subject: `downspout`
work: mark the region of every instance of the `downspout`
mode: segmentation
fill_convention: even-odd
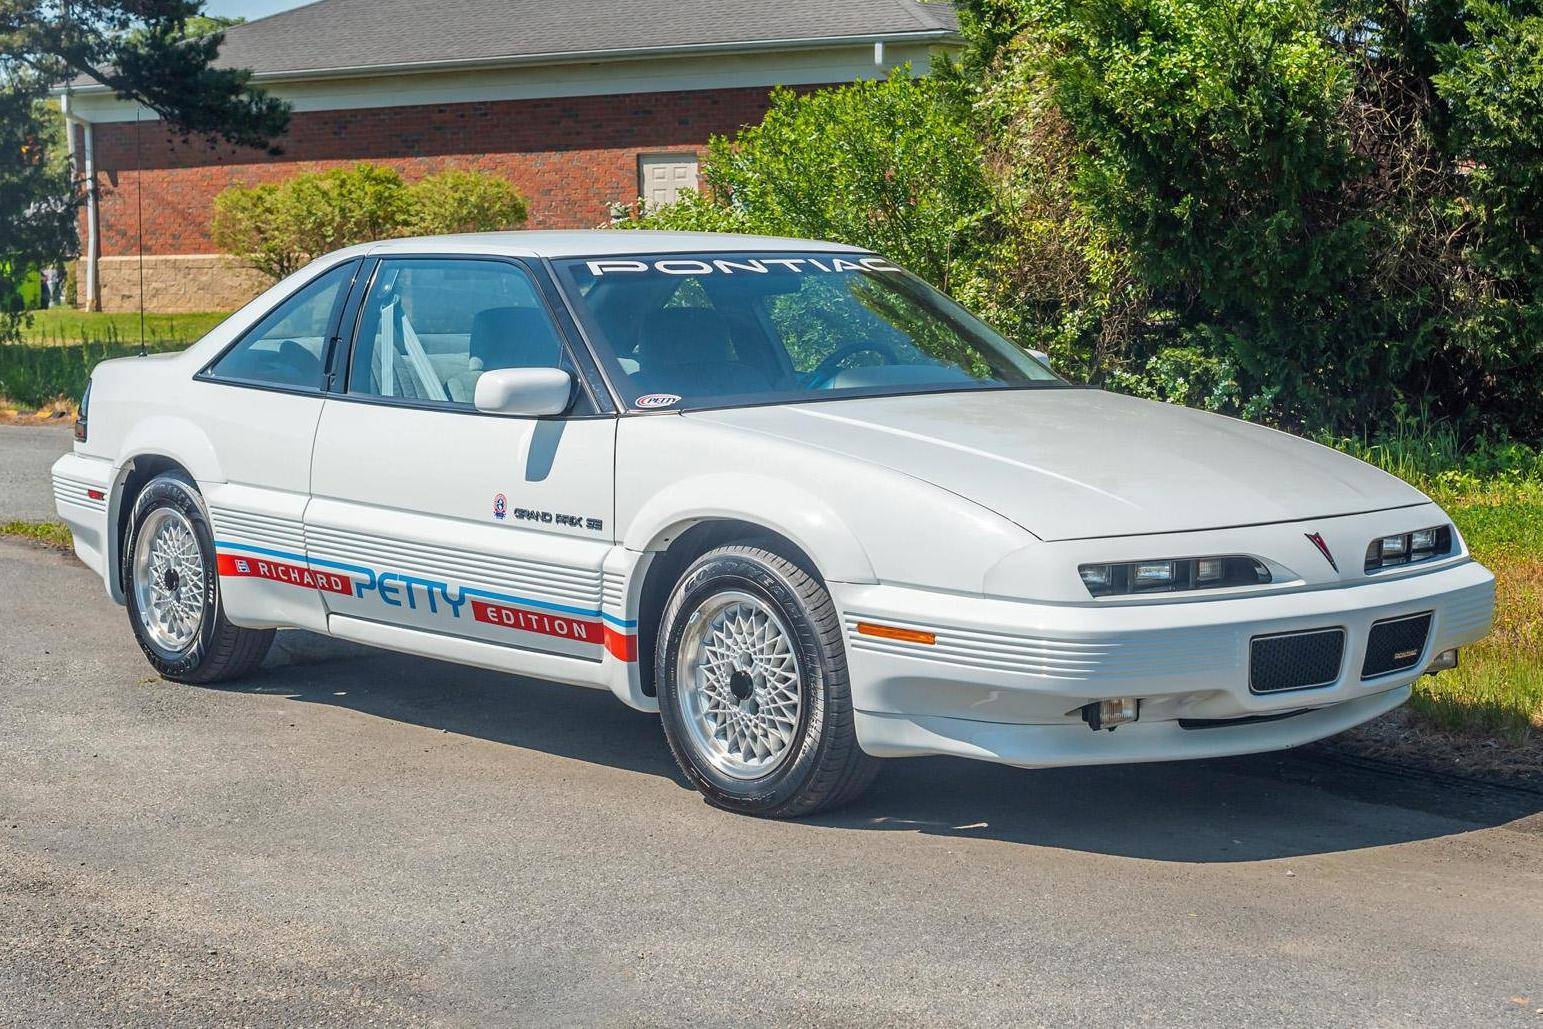
[[[71,96],[66,85],[66,90],[60,97],[60,106],[66,129],[66,149],[72,175],[84,179],[87,199],[87,231],[85,305],[88,310],[100,311],[100,292],[98,286],[99,224],[93,141],[91,123],[78,118],[72,111]],[[77,148],[75,133],[76,124],[82,127],[84,144]],[[82,168],[82,149],[84,159]]]
[[[101,311],[99,271],[100,244],[98,191],[96,177],[92,123],[88,121],[83,121],[84,168],[86,177],[88,228],[87,255],[87,310]]]

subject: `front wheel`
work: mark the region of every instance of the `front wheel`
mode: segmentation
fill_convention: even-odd
[[[152,665],[164,678],[187,683],[211,683],[241,677],[258,667],[274,637],[273,629],[254,630],[235,626],[226,619],[220,599],[216,558],[209,524],[195,486],[182,477],[168,474],[153,479],[138,496],[130,516],[130,532],[123,551],[122,572],[130,621],[138,642]]]
[[[655,666],[662,718],[669,745],[682,771],[712,804],[737,812],[768,817],[795,817],[847,803],[861,793],[878,769],[878,761],[864,753],[857,744],[840,622],[828,592],[816,578],[778,553],[751,545],[731,545],[711,551],[691,565],[673,591],[663,617]]]

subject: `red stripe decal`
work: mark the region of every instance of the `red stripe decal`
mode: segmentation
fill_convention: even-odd
[[[623,633],[606,626],[604,630],[606,650],[617,659],[627,662],[635,662],[637,658],[637,636]]]
[[[333,573],[313,570],[290,564],[257,558],[222,553],[217,556],[218,574],[227,577],[255,577],[299,587],[323,590],[340,594],[350,595],[354,592],[351,578]]]
[[[601,623],[559,615],[534,612],[473,599],[471,603],[475,619],[480,622],[518,630],[594,644],[601,644],[603,632]]]

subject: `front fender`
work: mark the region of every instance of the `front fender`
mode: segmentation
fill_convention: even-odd
[[[673,534],[707,518],[733,518],[778,531],[804,550],[826,580],[860,584],[891,581],[965,593],[980,592],[987,568],[1033,539],[1026,531],[976,504],[901,472],[813,446],[680,415],[623,418],[618,433],[616,473],[618,533],[627,549],[645,551],[664,545]]]
[[[121,556],[121,533],[119,528],[125,515],[128,482],[139,460],[150,457],[173,461],[187,471],[196,482],[224,482],[224,476],[212,445],[203,431],[186,418],[162,415],[150,417],[132,424],[113,458],[113,475],[107,503],[108,518],[105,545],[107,586],[115,602],[123,603],[123,591],[117,573]]]
[[[148,455],[170,459],[183,467],[197,482],[223,482],[225,477],[212,444],[201,428],[189,419],[173,415],[154,415],[134,422],[125,434],[114,460],[115,467],[121,472],[137,458]]]
[[[732,519],[757,524],[787,537],[813,559],[825,578],[850,583],[872,583],[877,581],[869,555],[857,538],[829,504],[810,491],[789,484],[786,480],[745,473],[712,473],[675,481],[645,501],[627,527],[622,543],[627,549],[639,552],[661,550],[690,526],[710,519]]]

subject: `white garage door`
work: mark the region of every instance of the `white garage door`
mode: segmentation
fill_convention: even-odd
[[[641,155],[639,159],[640,179],[640,193],[648,207],[655,207],[674,202],[682,190],[698,188],[698,163],[695,154],[676,154],[663,154]]]

